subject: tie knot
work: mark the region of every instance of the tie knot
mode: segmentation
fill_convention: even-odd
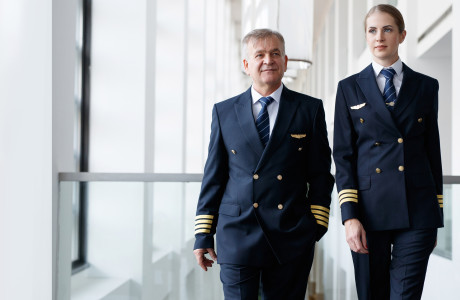
[[[259,99],[260,103],[261,101],[262,107],[264,107],[272,103],[275,100],[271,97],[263,97]]]
[[[386,68],[388,69],[383,69],[381,70],[381,74],[387,79],[392,79],[396,73],[396,71],[392,68]]]

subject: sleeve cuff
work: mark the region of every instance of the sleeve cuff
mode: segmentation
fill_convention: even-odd
[[[354,189],[344,189],[340,191],[338,195],[339,197],[339,203],[340,207],[341,207],[343,203],[349,202],[353,202],[358,203],[358,190]]]
[[[195,235],[201,233],[210,234],[214,224],[214,215],[197,215],[195,219]]]
[[[343,225],[345,221],[349,219],[357,218],[357,214],[358,194],[358,190],[356,189],[342,189],[339,193],[339,203],[341,210],[342,219],[342,223]]]
[[[437,197],[438,203],[440,208],[443,208],[443,195],[437,195]]]
[[[320,225],[326,228],[327,231],[329,219],[329,215],[330,211],[329,208],[323,206],[317,205],[311,205],[311,211],[315,218],[318,225]]]

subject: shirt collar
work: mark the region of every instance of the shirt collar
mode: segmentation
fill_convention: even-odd
[[[280,101],[281,95],[283,88],[284,85],[282,83],[279,88],[276,90],[270,95],[269,96],[273,98],[275,101],[279,103]],[[264,97],[262,95],[255,90],[253,86],[251,86],[251,90],[252,102],[254,105],[260,98]]]
[[[401,75],[403,69],[403,65],[401,60],[399,57],[398,59],[395,63],[388,67],[387,68],[393,68],[395,71],[397,76]],[[384,67],[382,66],[374,61],[373,60],[372,65],[374,71],[375,77],[379,76],[380,73],[382,69],[386,68]]]

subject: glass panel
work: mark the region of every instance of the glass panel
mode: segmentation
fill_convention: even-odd
[[[459,185],[445,184],[443,189],[444,199],[443,203],[444,223],[444,228],[438,229],[437,245],[433,252],[435,254],[452,260],[452,209],[453,201],[456,193],[458,196],[459,190]]]
[[[71,183],[75,186],[72,189],[72,227],[71,254],[71,258],[73,262],[79,259],[79,245],[80,223],[80,192],[78,187],[80,183]]]
[[[59,289],[65,289],[67,280],[71,284],[71,299],[86,297],[97,299],[108,297],[118,297],[122,299],[223,299],[222,288],[219,277],[219,268],[217,264],[206,273],[197,266],[193,253],[194,233],[194,218],[201,182],[157,182],[153,183],[135,182],[88,182],[87,234],[87,262],[90,268],[71,277],[70,267],[59,272],[58,283]],[[60,226],[59,254],[61,264],[66,256],[74,258],[77,231],[78,213],[74,209],[74,200],[78,195],[78,183],[68,182],[61,182],[61,196],[59,208]],[[61,255],[66,250],[68,254]]]

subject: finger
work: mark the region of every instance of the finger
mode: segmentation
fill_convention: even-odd
[[[215,249],[209,248],[208,247],[207,251],[212,259],[212,260],[216,261],[217,260],[217,256],[214,250]]]
[[[355,244],[353,240],[348,240],[350,241],[347,241],[350,248],[353,252],[357,252],[357,249]]]
[[[207,251],[204,249],[197,249],[193,251],[193,252],[196,258],[198,265],[205,271],[207,271],[207,266],[206,268],[204,253]]]
[[[362,229],[361,235],[361,239],[363,247],[363,252],[364,254],[368,254],[369,252],[368,250],[367,237],[366,233],[364,229]]]
[[[363,244],[362,246],[361,240],[357,240],[355,244],[356,246],[356,252],[362,254],[363,254],[365,250]]]

